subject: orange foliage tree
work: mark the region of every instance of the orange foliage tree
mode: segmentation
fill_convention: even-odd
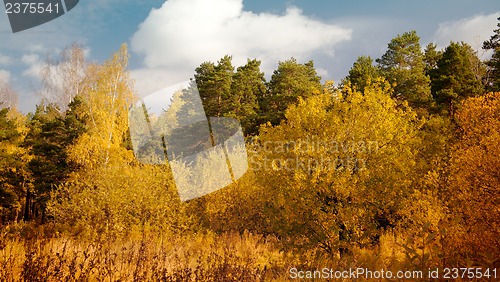
[[[452,197],[451,205],[453,205],[464,224],[465,231],[460,244],[465,256],[473,259],[496,258],[500,257],[500,202],[500,92],[496,92],[477,97],[466,99],[456,117],[459,133],[459,139],[454,148],[450,166],[451,171],[449,183]]]

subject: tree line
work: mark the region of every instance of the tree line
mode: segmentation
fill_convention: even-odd
[[[383,55],[375,60],[368,56],[359,56],[347,75],[337,86],[333,81],[321,82],[312,62],[300,63],[295,58],[281,62],[267,82],[257,59],[249,59],[245,65],[234,68],[231,56],[225,56],[216,62],[205,62],[195,69],[194,76],[207,117],[232,117],[240,120],[247,140],[250,169],[239,181],[220,191],[185,203],[179,201],[168,165],[150,165],[138,163],[133,153],[128,126],[128,108],[137,100],[127,71],[128,53],[125,45],[102,64],[86,62],[79,46],[66,48],[57,61],[48,61],[42,72],[42,93],[45,97],[33,113],[22,115],[14,108],[10,87],[2,86],[3,107],[0,111],[0,226],[7,226],[21,221],[55,225],[59,233],[118,236],[146,229],[161,233],[179,233],[202,229],[217,232],[252,232],[276,236],[290,249],[315,248],[329,254],[348,254],[359,248],[373,248],[389,230],[409,239],[423,237],[424,241],[408,240],[404,245],[411,262],[424,261],[441,264],[443,257],[455,264],[467,259],[484,261],[486,255],[498,256],[500,241],[499,201],[500,85],[500,25],[482,48],[493,53],[489,60],[481,61],[471,46],[462,42],[452,42],[441,51],[433,43],[422,48],[416,31],[407,32],[392,39]],[[374,150],[333,150],[327,146],[332,140],[339,143],[362,144],[378,144]],[[285,144],[293,141],[293,150],[258,150],[264,144]],[[319,146],[309,146],[306,140],[316,139]],[[269,162],[268,169],[261,170],[263,162]],[[285,164],[295,169],[284,169]]]

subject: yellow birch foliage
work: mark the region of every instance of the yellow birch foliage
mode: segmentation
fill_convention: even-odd
[[[112,155],[124,153],[124,149],[120,146],[128,129],[128,109],[134,100],[132,85],[127,73],[128,54],[126,45],[122,45],[121,49],[102,65],[93,65],[89,67],[88,75],[85,80],[85,91],[82,93],[89,121],[87,132],[83,134],[75,145],[70,148],[69,153],[70,158],[77,163],[87,168],[93,168],[100,165],[106,165],[113,159]]]
[[[48,206],[49,213],[54,217],[63,230],[79,234],[113,236],[127,235],[141,229],[153,230],[159,233],[166,232],[175,232],[191,228],[193,221],[183,211],[186,205],[180,202],[168,165],[155,166],[141,164],[133,157],[133,152],[123,145],[128,133],[128,109],[135,99],[127,70],[127,49],[125,45],[102,65],[94,65],[89,67],[88,75],[85,80],[85,88],[82,93],[83,109],[77,109],[85,112],[86,130],[68,150],[68,154],[73,161],[80,165],[81,169],[73,173],[68,181],[55,191]]]

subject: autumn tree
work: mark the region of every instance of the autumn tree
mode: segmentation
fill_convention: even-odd
[[[56,190],[52,194],[51,200],[47,204],[47,213],[53,218],[60,229],[70,234],[90,238],[117,238],[129,236],[135,236],[152,232],[159,238],[170,239],[189,230],[196,230],[198,226],[194,215],[186,213],[187,205],[179,201],[172,175],[167,165],[142,165],[135,162],[131,158],[125,159],[113,155],[113,164],[91,173],[79,173],[73,176]]]
[[[456,242],[459,253],[466,259],[481,261],[487,258],[498,258],[500,254],[498,247],[500,243],[500,213],[498,206],[500,199],[500,161],[498,157],[500,153],[500,102],[500,93],[496,92],[482,96],[467,98],[456,114],[459,140],[453,149],[450,168],[449,187],[445,196],[449,198],[449,204],[464,227],[464,231]]]
[[[68,160],[79,168],[76,172],[72,173],[69,178],[50,194],[52,199],[47,203],[47,212],[61,228],[71,233],[92,236],[107,236],[111,238],[137,233],[147,230],[154,230],[159,234],[170,232],[182,232],[196,225],[183,212],[185,206],[179,200],[168,164],[149,165],[140,163],[134,156],[132,151],[124,145],[129,133],[128,109],[136,101],[127,69],[128,57],[127,47],[125,45],[101,65],[90,65],[85,81],[84,90],[79,97],[81,103],[65,115],[67,120],[71,118],[74,127],[76,121],[82,121],[85,130],[67,148]],[[182,108],[182,101],[173,101],[177,105]]]
[[[80,165],[90,168],[94,168],[107,164],[110,160],[111,155],[115,153],[120,154],[124,139],[124,135],[128,133],[128,109],[132,103],[136,99],[133,94],[131,81],[126,70],[128,62],[128,54],[126,45],[122,45],[121,49],[102,65],[93,65],[89,67],[87,75],[85,79],[85,88],[81,95],[84,110],[87,114],[87,130],[70,149],[69,154],[70,158]]]
[[[305,99],[299,98],[298,105],[291,105],[286,112],[286,121],[275,127],[263,127],[257,143],[257,154],[252,156],[253,169],[259,174],[258,181],[266,202],[263,208],[268,218],[273,218],[267,231],[282,236],[292,244],[316,246],[331,254],[348,252],[351,246],[365,246],[375,243],[383,230],[397,225],[402,216],[400,212],[406,199],[410,194],[409,186],[412,182],[411,173],[415,163],[414,158],[415,113],[407,107],[399,108],[391,96],[392,88],[383,80],[378,79],[365,87],[364,94],[346,86],[344,96],[320,95]]]
[[[394,93],[394,97],[407,100],[412,107],[421,108],[426,108],[432,100],[430,88],[430,80],[425,71],[425,67],[424,56],[421,49],[419,37],[415,31],[410,31],[398,36],[390,41],[387,50],[382,57],[376,60],[385,78],[391,83],[395,83]]]

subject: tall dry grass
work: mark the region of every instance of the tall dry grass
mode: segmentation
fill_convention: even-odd
[[[51,233],[41,227],[24,227],[19,230],[0,230],[0,281],[247,281],[290,281],[290,268],[313,271],[328,268],[338,270],[347,270],[351,268],[364,268],[372,270],[390,270],[394,273],[400,270],[426,270],[432,268],[450,267],[443,259],[446,254],[439,235],[430,237],[424,228],[415,234],[404,236],[400,233],[386,232],[380,239],[380,243],[370,248],[352,248],[350,253],[342,257],[327,255],[319,249],[303,250],[286,249],[276,237],[247,233],[231,233],[217,234],[208,232],[195,234],[182,234],[161,236],[145,232],[141,234],[119,239],[103,236],[99,238],[83,238]],[[498,261],[489,264],[472,264],[467,266],[498,267]],[[311,279],[307,281],[325,281],[320,279]],[[361,277],[358,281],[367,281]]]
[[[159,238],[150,235],[113,241],[103,238],[92,240],[66,237],[52,238],[45,238],[38,236],[24,239],[3,235],[0,241],[0,281],[269,281],[279,276],[284,268],[285,255],[276,248],[274,239],[246,233],[242,235],[236,234],[228,234],[217,236],[213,234],[200,234],[166,238]]]

